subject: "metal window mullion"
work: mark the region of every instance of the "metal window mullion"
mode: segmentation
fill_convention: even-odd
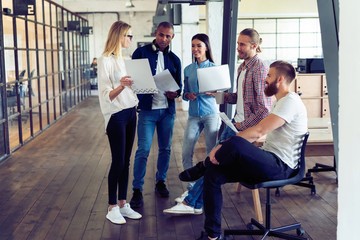
[[[33,89],[32,88],[31,86],[32,82],[32,79],[30,79],[31,75],[30,70],[30,59],[29,40],[29,36],[28,32],[29,28],[29,23],[27,15],[26,17],[25,32],[26,32],[25,36],[26,40],[26,45],[27,51],[26,49],[27,62],[27,66],[28,74],[27,72],[28,78],[28,89]],[[33,121],[32,111],[30,111],[31,108],[32,110],[32,99],[30,91],[28,90],[29,92],[28,96],[29,106],[29,111],[30,125],[30,134],[32,138],[34,136]]]
[[[35,27],[35,45],[36,51],[35,49],[36,57],[36,66],[37,76],[36,78],[38,86],[37,87],[38,91],[37,93],[38,99],[38,103],[39,103],[37,107],[38,107],[39,115],[39,121],[40,131],[44,130],[43,129],[42,124],[42,115],[41,96],[40,91],[41,87],[39,74],[40,72],[40,67],[39,62],[40,64],[39,57],[39,50],[38,37],[37,39],[38,33],[38,27],[37,14],[34,15]],[[29,110],[32,111],[33,109]]]
[[[68,73],[66,69],[66,56],[67,54],[65,48],[65,37],[64,18],[64,9],[61,9],[62,25],[63,23],[62,29],[61,27],[62,35],[62,43],[63,47],[62,52],[63,59],[62,60],[63,68],[62,73],[62,77],[64,77],[63,81],[61,78],[61,80],[64,84],[64,95],[62,92],[61,96],[62,100],[61,105],[62,107],[63,105],[65,113],[67,110],[67,93],[68,77]],[[63,88],[62,91],[63,93]]]
[[[19,143],[21,144],[23,143],[22,136],[21,117],[20,113],[19,115],[21,108],[20,103],[19,84],[19,65],[18,52],[17,33],[17,27],[16,16],[14,15],[12,16],[13,24],[13,31],[14,51],[14,56],[15,74],[16,78],[14,88],[15,86],[16,100],[17,115],[18,129]]]
[[[49,105],[48,98],[49,100],[48,91],[48,78],[47,59],[47,55],[46,38],[46,34],[45,15],[45,4],[44,0],[42,2],[42,13],[43,11],[42,18],[42,28],[44,39],[43,37],[43,42],[44,50],[43,48],[44,54],[44,62],[45,78],[44,76],[45,82],[45,92],[46,100],[45,98],[46,106],[46,113],[47,125],[51,124],[50,123],[49,114]],[[42,103],[41,104],[42,106]]]
[[[51,53],[51,57],[52,79],[51,77],[52,83],[52,90],[53,96],[52,94],[53,102],[53,108],[54,114],[53,112],[54,121],[56,118],[56,106],[55,89],[55,76],[54,69],[55,71],[54,60],[54,52],[55,50],[53,48],[53,34],[52,17],[52,11],[51,4],[49,4],[49,8],[50,26],[50,35]]]
[[[61,28],[58,26],[59,22],[58,11],[59,7],[57,6],[55,7],[56,19],[56,30],[57,48],[57,58],[58,70],[57,79],[59,88],[57,93],[59,102],[59,115],[62,116],[62,93],[62,74],[60,70],[61,70],[61,64],[60,59],[61,61],[60,55],[64,52],[59,50],[61,50],[60,43],[61,42],[63,42],[63,39],[60,41],[59,36],[59,31],[61,31]],[[63,19],[62,17],[62,21],[63,23]],[[63,37],[63,34],[62,35]]]
[[[7,101],[6,88],[5,81],[6,77],[5,76],[5,56],[4,43],[3,18],[3,14],[1,10],[0,15],[0,70],[1,84],[3,84],[1,100],[2,106],[3,116],[5,117],[4,130],[4,136],[0,136],[4,139],[4,143],[5,155],[9,155],[10,153],[10,147],[9,126],[8,122]],[[0,9],[4,9],[2,7],[2,1],[0,1]]]

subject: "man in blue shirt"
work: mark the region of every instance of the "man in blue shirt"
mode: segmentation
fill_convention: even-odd
[[[174,37],[174,32],[173,25],[168,22],[161,22],[156,29],[155,36],[156,37],[152,43],[136,49],[132,56],[133,59],[148,58],[153,76],[167,69],[168,69],[179,86],[179,90],[175,92],[164,92],[160,91],[155,94],[138,94],[139,103],[138,110],[139,111],[137,132],[138,136],[138,147],[135,156],[134,167],[133,192],[133,196],[130,202],[131,208],[137,208],[143,206],[143,198],[142,193],[146,168],[147,160],[150,150],[155,129],[156,129],[158,137],[158,153],[156,179],[155,191],[162,197],[169,197],[169,192],[165,184],[170,158],[173,129],[176,111],[174,99],[180,96],[182,86],[181,79],[181,64],[180,60],[174,53],[170,51],[169,45]]]

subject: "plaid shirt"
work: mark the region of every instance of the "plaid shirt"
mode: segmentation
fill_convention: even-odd
[[[244,114],[244,120],[240,124],[240,128],[237,130],[242,131],[250,127],[255,125],[268,115],[271,109],[272,103],[271,97],[267,97],[264,93],[265,85],[265,79],[268,72],[268,68],[256,54],[252,59],[245,64],[245,60],[239,67],[238,70],[238,77],[241,71],[246,69],[246,73],[245,78],[243,82],[243,94]],[[235,104],[237,100],[237,93],[233,93],[228,97],[228,102]]]

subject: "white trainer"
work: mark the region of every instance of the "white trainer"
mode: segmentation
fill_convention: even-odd
[[[108,210],[106,217],[109,221],[115,224],[125,224],[126,222],[126,221],[120,212],[119,207],[120,206],[115,206],[114,208],[113,206],[111,210]]]
[[[177,203],[182,203],[184,200],[188,195],[188,191],[184,191],[186,192],[182,193],[182,195],[176,198],[175,201]]]
[[[121,209],[120,207],[120,212],[122,216],[132,219],[138,219],[142,218],[142,215],[135,211],[131,208],[129,203],[126,203]]]
[[[175,214],[195,214],[194,208],[186,205],[182,203],[178,203],[178,204],[168,209],[163,210],[164,213]]]
[[[200,209],[194,208],[194,214],[197,215],[201,215],[203,212],[203,208],[198,208]]]

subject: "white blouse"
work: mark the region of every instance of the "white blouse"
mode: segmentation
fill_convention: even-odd
[[[131,88],[125,87],[119,95],[111,101],[109,95],[111,91],[120,85],[120,79],[127,74],[126,71],[124,61],[122,57],[116,57],[112,55],[108,57],[102,56],[98,58],[98,82],[99,98],[100,106],[105,122],[105,131],[106,129],[112,114],[116,113],[125,109],[131,108],[137,106],[139,101],[136,95]]]

